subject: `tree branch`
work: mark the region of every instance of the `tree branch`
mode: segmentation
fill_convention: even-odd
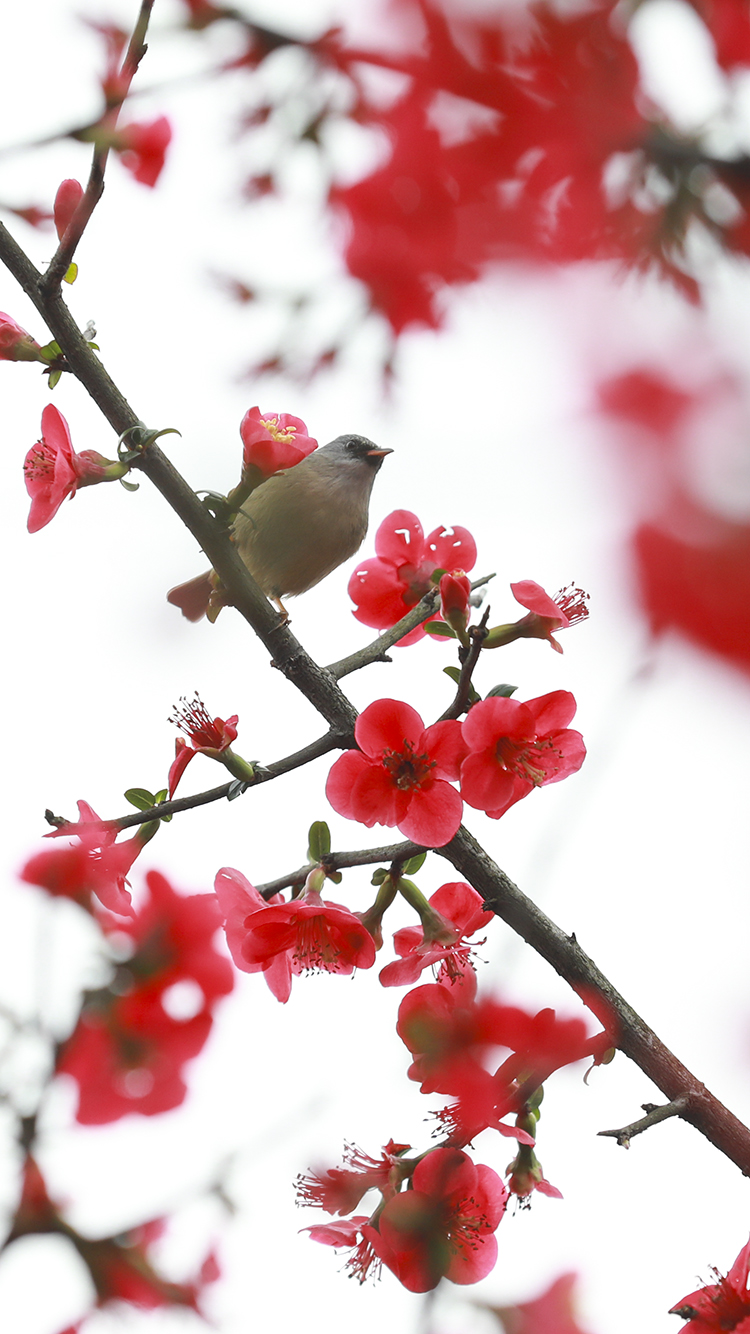
[[[468,632],[471,640],[471,644],[463,662],[455,696],[451,704],[440,717],[438,721],[457,719],[467,710],[471,694],[471,686],[472,676],[481,654],[482,644],[487,635],[487,625],[490,609],[488,605],[478,626],[470,626]]]
[[[631,1138],[658,1123],[675,1116],[680,1116],[687,1105],[687,1098],[680,1097],[667,1104],[659,1106],[652,1104],[642,1104],[643,1109],[648,1115],[622,1128],[597,1132],[599,1136],[615,1138],[620,1147],[629,1148]]]

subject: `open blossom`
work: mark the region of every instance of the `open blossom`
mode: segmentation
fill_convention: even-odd
[[[520,637],[546,638],[555,651],[562,653],[562,648],[553,636],[553,631],[567,628],[587,618],[589,614],[587,593],[571,585],[560,591],[551,599],[541,586],[532,580],[524,580],[510,586],[516,600],[529,610],[529,614],[516,626]]]
[[[724,1331],[733,1331],[737,1334],[750,1334],[750,1292],[748,1288],[748,1276],[750,1268],[750,1240],[737,1257],[728,1274],[724,1276],[714,1269],[716,1281],[688,1294],[670,1310],[670,1314],[676,1314],[689,1322],[681,1328],[680,1334],[720,1334]]]
[[[44,357],[39,355],[40,349],[39,345],[28,332],[23,329],[12,317],[0,311],[0,360],[17,361],[45,361]]]
[[[400,1158],[411,1146],[390,1141],[384,1147],[380,1159],[375,1159],[350,1144],[345,1151],[346,1168],[331,1168],[299,1176],[296,1183],[298,1203],[323,1209],[330,1214],[348,1214],[358,1206],[364,1194],[373,1189],[378,1189],[386,1200],[397,1191],[410,1168],[405,1170]]]
[[[55,405],[47,404],[42,413],[42,437],[29,451],[24,462],[24,478],[27,491],[31,498],[31,507],[27,523],[28,531],[34,534],[51,521],[66,498],[74,495],[78,488],[113,479],[127,471],[126,465],[111,462],[96,452],[87,450],[80,453],[74,452],[68,424]]]
[[[240,872],[224,867],[217,876],[215,886],[224,917],[228,944],[237,966],[248,972],[263,971],[271,991],[282,1003],[289,999],[292,975],[312,971],[323,971],[349,975],[357,968],[370,968],[375,961],[375,943],[360,919],[342,905],[322,900],[318,891],[309,882],[301,897],[286,903],[279,899],[268,904]]]
[[[459,827],[463,807],[461,797],[448,780],[456,779],[466,748],[462,740],[460,724],[449,719],[425,728],[420,715],[406,703],[383,698],[370,705],[359,715],[355,727],[355,738],[360,749],[346,751],[334,764],[327,779],[326,794],[331,805],[339,814],[370,827],[377,823],[397,827],[406,837],[426,846],[439,847],[449,842]]]
[[[480,1309],[486,1309],[501,1321],[503,1329],[509,1334],[585,1334],[576,1318],[574,1292],[578,1278],[577,1274],[570,1272],[561,1275],[537,1298],[510,1306],[480,1305]]]
[[[363,1234],[363,1228],[369,1227],[370,1221],[367,1215],[355,1215],[347,1219],[333,1219],[327,1223],[314,1225],[301,1230],[309,1232],[311,1239],[334,1248],[347,1248],[351,1252],[344,1266],[350,1277],[354,1277],[361,1284],[370,1276],[378,1278],[382,1267],[382,1262],[376,1254],[369,1240]]]
[[[149,123],[133,123],[117,130],[114,148],[120,154],[123,165],[139,182],[153,188],[157,182],[165,163],[166,152],[172,137],[172,128],[169,121],[164,115]]]
[[[261,415],[259,407],[252,407],[243,418],[239,429],[243,444],[243,469],[255,468],[265,476],[295,465],[300,462],[317,448],[317,441],[308,435],[305,423],[297,417],[287,413]]]
[[[473,1284],[489,1274],[497,1259],[497,1244],[494,1233],[502,1218],[507,1203],[507,1192],[500,1177],[489,1167],[474,1164],[465,1152],[451,1148],[437,1148],[425,1155],[414,1169],[410,1189],[393,1195],[379,1215],[376,1226],[364,1224],[361,1231],[379,1258],[410,1292],[430,1291],[445,1277],[457,1284]]]
[[[566,727],[577,710],[573,695],[565,691],[556,691],[525,702],[493,695],[474,705],[462,725],[462,735],[469,752],[461,767],[461,796],[473,807],[486,811],[491,818],[498,819],[516,802],[526,796],[536,787],[561,780],[581,767],[586,753],[581,734]]]
[[[116,843],[117,830],[106,826],[87,802],[78,800],[79,821],[62,825],[49,833],[46,838],[76,837],[78,841],[67,846],[45,849],[29,859],[20,874],[22,880],[39,886],[54,896],[68,897],[90,910],[92,893],[110,911],[123,916],[132,916],[131,897],[127,888],[129,871],[146,844],[138,831],[132,838]]]
[[[416,514],[406,510],[396,510],[386,517],[377,530],[375,541],[376,556],[360,563],[350,578],[348,592],[357,609],[353,614],[362,624],[383,630],[395,624],[433,587],[432,576],[436,569],[470,571],[474,566],[477,554],[475,542],[468,530],[459,526],[435,528],[426,538]],[[425,634],[421,625],[399,641],[401,647],[415,642]]]
[[[202,754],[221,761],[234,776],[245,781],[252,781],[254,774],[251,766],[231,750],[231,743],[236,739],[238,716],[233,715],[225,721],[218,717],[212,718],[197,694],[192,701],[181,699],[180,706],[176,706],[170,720],[185,733],[187,737],[177,737],[175,745],[175,759],[170,767],[168,781],[168,792],[170,800],[187,766],[195,755]]]
[[[416,982],[425,968],[432,966],[436,968],[438,982],[445,981],[449,984],[460,983],[462,992],[467,988],[470,992],[464,999],[472,999],[476,989],[474,968],[471,960],[472,948],[467,939],[492,921],[495,914],[484,909],[481,895],[465,882],[451,882],[440,887],[428,901],[434,914],[420,926],[409,926],[394,932],[394,948],[401,958],[381,969],[380,981],[383,986],[407,985]]]

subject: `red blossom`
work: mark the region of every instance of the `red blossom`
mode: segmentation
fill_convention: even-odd
[[[391,627],[433,587],[432,576],[436,569],[470,571],[476,563],[476,544],[467,529],[459,526],[435,528],[426,538],[417,515],[405,510],[396,510],[386,517],[377,530],[375,541],[376,556],[360,563],[350,578],[347,592],[358,609],[352,614],[364,624],[380,630]],[[400,646],[412,644],[425,635],[421,625],[398,642]]]
[[[263,961],[249,962],[242,950],[247,934],[245,923],[251,914],[266,908],[271,904],[284,903],[280,894],[266,901],[250,882],[237,870],[226,867],[220,869],[216,876],[214,887],[224,921],[224,927],[228,945],[234,964],[241,970],[252,973],[262,971],[271,992],[280,1002],[285,1003],[289,998],[291,991],[293,963],[291,950],[281,951]]]
[[[54,203],[54,222],[58,238],[62,239],[84,193],[83,188],[76,179],[66,179],[61,182],[56,193]]]
[[[90,993],[76,1028],[64,1044],[58,1070],[75,1078],[79,1088],[77,1119],[82,1124],[106,1124],[134,1111],[154,1116],[181,1104],[186,1093],[182,1067],[202,1050],[211,1029],[213,1010],[219,998],[232,990],[233,974],[229,961],[216,951],[213,941],[220,920],[214,895],[179,896],[164,877],[153,871],[146,878],[149,896],[130,922],[114,926],[119,941],[130,945],[132,952],[118,968],[112,984]],[[103,918],[106,929],[114,925]]]
[[[29,451],[24,462],[24,478],[27,491],[31,498],[31,506],[27,524],[29,533],[37,532],[52,520],[66,497],[75,495],[77,488],[108,480],[109,461],[94,451],[74,452],[68,424],[63,416],[53,404],[47,404],[42,413],[42,437]],[[123,470],[122,465],[114,464],[120,475]]]
[[[10,316],[0,311],[0,360],[15,361],[43,361],[44,357],[40,356],[40,347],[30,334],[26,331]]]
[[[346,1247],[351,1253],[344,1266],[350,1277],[354,1277],[361,1284],[369,1277],[378,1278],[383,1263],[376,1254],[371,1243],[363,1234],[363,1228],[370,1225],[368,1215],[357,1215],[347,1219],[330,1220],[330,1222],[311,1226],[301,1230],[309,1232],[312,1240],[336,1248]]]
[[[576,1318],[573,1298],[578,1276],[574,1273],[566,1273],[557,1278],[540,1296],[529,1301],[503,1307],[489,1305],[485,1308],[499,1318],[506,1334],[584,1334]]]
[[[499,1176],[487,1166],[474,1164],[466,1153],[453,1148],[437,1148],[424,1156],[414,1169],[410,1189],[397,1194],[386,1203],[375,1226],[364,1224],[361,1231],[380,1259],[410,1292],[425,1292],[434,1289],[443,1277],[462,1285],[478,1282],[493,1269],[497,1257],[497,1244],[494,1233],[502,1218],[507,1203],[507,1192]]]
[[[168,783],[168,794],[171,799],[187,766],[195,755],[204,754],[212,758],[220,758],[229,748],[238,735],[237,729],[238,715],[233,715],[225,721],[218,717],[212,719],[200,698],[197,694],[191,702],[183,698],[169,719],[186,734],[187,739],[178,736],[175,745],[175,759],[169,770]]]
[[[91,894],[95,895],[109,911],[126,916],[132,915],[131,898],[127,888],[129,871],[146,844],[139,833],[121,843],[116,843],[117,830],[105,825],[86,801],[78,801],[79,822],[62,825],[48,834],[47,838],[76,836],[80,841],[67,847],[44,850],[28,860],[20,874],[22,880],[39,886],[54,896],[69,897],[91,911]]]
[[[566,727],[575,714],[576,701],[570,692],[556,691],[523,703],[515,699],[493,696],[474,704],[462,726],[462,735],[469,752],[461,767],[461,796],[473,807],[486,811],[491,818],[498,819],[516,802],[526,796],[536,787],[561,780],[581,767],[586,753],[581,734]]]
[[[287,413],[261,415],[259,407],[253,407],[247,411],[240,424],[240,433],[243,444],[243,469],[255,468],[265,477],[283,469],[291,467],[300,462],[317,448],[317,441],[308,435],[305,423],[297,417]]]
[[[287,903],[267,904],[251,912],[244,921],[245,938],[241,946],[241,954],[248,964],[262,966],[270,964],[274,958],[289,954],[293,973],[321,971],[349,975],[357,968],[370,968],[375,960],[375,943],[362,923],[346,906],[323,900],[308,878],[308,884],[300,897]]]
[[[166,152],[172,137],[172,129],[169,120],[163,116],[150,123],[136,123],[117,129],[114,147],[121,156],[123,166],[140,182],[152,188],[156,185],[165,163]]]
[[[473,948],[467,939],[491,922],[495,914],[484,909],[481,895],[465,882],[451,882],[442,886],[431,896],[429,903],[436,917],[422,926],[409,926],[394,932],[394,947],[401,960],[385,965],[378,978],[383,986],[409,985],[417,981],[424,969],[431,966],[437,968],[437,979],[452,984],[458,983],[466,1001],[472,999],[476,988],[474,968],[471,959]]]
[[[718,1334],[724,1331],[733,1331],[737,1334],[750,1334],[750,1292],[748,1288],[748,1277],[750,1269],[750,1240],[740,1252],[726,1277],[717,1270],[712,1270],[717,1281],[688,1294],[670,1310],[670,1314],[676,1314],[689,1322],[681,1328],[680,1334]]]
[[[564,652],[553,635],[553,631],[567,628],[587,618],[589,614],[587,603],[589,595],[572,584],[560,591],[551,599],[541,586],[532,580],[525,580],[510,585],[514,596],[518,602],[529,610],[529,615],[518,622],[515,628],[518,637],[534,637],[546,639],[557,652]]]
[[[355,725],[355,738],[360,749],[346,751],[333,765],[327,781],[326,794],[333,808],[340,814],[370,827],[377,823],[397,827],[408,838],[429,847],[441,847],[453,837],[459,826],[463,807],[460,796],[447,780],[456,779],[465,750],[459,723],[447,719],[426,728],[419,714],[406,703],[384,698],[368,706],[359,716]]]
[[[411,1147],[405,1144],[396,1144],[391,1140],[384,1148],[380,1159],[375,1159],[353,1146],[348,1146],[345,1152],[346,1168],[325,1169],[297,1178],[297,1195],[299,1204],[322,1208],[330,1214],[348,1214],[358,1206],[364,1194],[373,1189],[379,1190],[385,1200],[390,1198],[400,1186],[409,1169],[405,1169],[400,1157]]]

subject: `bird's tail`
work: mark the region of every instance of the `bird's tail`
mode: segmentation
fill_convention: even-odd
[[[212,570],[207,572],[173,588],[168,592],[167,597],[168,602],[180,608],[184,616],[191,622],[198,622],[207,612],[211,595],[215,589],[212,580]]]

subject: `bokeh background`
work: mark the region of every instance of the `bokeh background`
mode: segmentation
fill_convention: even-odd
[[[200,34],[178,30],[184,7],[159,0],[131,114],[170,117],[175,135],[158,188],[144,189],[112,160],[103,199],[84,240],[69,303],[81,325],[93,319],[105,365],[144,422],[181,431],[164,444],[193,487],[225,491],[237,480],[240,419],[249,406],[298,414],[319,441],[356,430],[393,449],[375,484],[367,556],[376,524],[397,506],[415,510],[426,528],[460,522],[475,534],[495,623],[516,617],[509,582],[532,577],[552,592],[572,581],[591,593],[590,621],[563,634],[564,656],[526,640],[481,660],[478,690],[509,680],[523,699],[557,688],[573,690],[589,754],[582,773],[515,806],[499,823],[471,810],[466,822],[496,860],[592,957],[679,1057],[745,1121],[750,1115],[750,992],[747,972],[748,684],[746,671],[674,630],[654,637],[639,588],[630,535],[659,508],[667,468],[649,423],[601,411],[601,384],[644,367],[698,395],[674,452],[691,494],[722,521],[750,521],[750,283],[744,262],[695,246],[704,299],[697,307],[661,281],[590,261],[559,267],[498,263],[479,284],[444,293],[444,328],[405,332],[385,381],[389,336],[342,265],[339,232],[320,215],[325,186],[313,152],[286,162],[283,194],[242,202],[241,181],[264,166],[236,129],[248,104],[248,76],[202,77],[206,67],[237,54],[237,30],[225,23]],[[660,1094],[623,1055],[583,1083],[578,1067],[549,1081],[538,1154],[564,1201],[541,1199],[501,1223],[497,1269],[476,1289],[444,1288],[430,1302],[402,1290],[392,1275],[361,1289],[342,1275],[338,1258],[297,1231],[320,1217],[294,1208],[293,1178],[311,1164],[338,1163],[344,1140],[376,1153],[389,1138],[425,1144],[427,1100],[404,1078],[409,1059],[393,1028],[400,995],[369,975],[299,979],[281,1008],[258,977],[239,976],[205,1051],[189,1070],[189,1099],[173,1112],[90,1129],[73,1122],[74,1092],[62,1079],[46,1101],[38,1152],[51,1189],[80,1231],[102,1236],[165,1212],[175,1215],[159,1251],[166,1272],[184,1278],[216,1238],[223,1277],[206,1295],[206,1311],[222,1334],[258,1328],[484,1334],[498,1325],[475,1304],[526,1302],[566,1270],[579,1272],[579,1325],[591,1334],[677,1329],[667,1310],[716,1266],[726,1273],[750,1227],[748,1183],[689,1126],[670,1121],[621,1150],[596,1131],[627,1123]],[[226,611],[216,625],[189,625],[165,602],[165,590],[203,567],[203,555],[146,479],[134,496],[115,486],[80,493],[44,531],[29,537],[21,466],[50,393],[35,366],[1,366],[4,586],[4,812],[0,995],[4,1007],[64,1028],[79,987],[103,975],[96,937],[76,907],[17,883],[17,870],[45,833],[44,807],[72,817],[82,796],[104,817],[125,813],[124,789],[162,786],[173,754],[172,704],[198,690],[212,713],[240,715],[239,753],[268,762],[320,734],[314,711],[276,673],[240,618]],[[220,865],[236,866],[257,884],[302,863],[311,820],[329,819],[335,849],[382,842],[327,809],[327,758],[241,799],[188,813],[162,829],[134,870],[158,867],[183,891],[208,891]],[[102,41],[81,19],[132,24],[137,6],[125,0],[36,0],[2,14],[0,123],[7,148],[35,142],[98,115]],[[749,138],[747,74],[723,75],[696,15],[677,0],[648,0],[631,21],[645,89],[686,136],[720,122],[733,92],[735,145]],[[86,1312],[92,1298],[84,1268],[61,1238],[24,1238],[0,1258],[0,1322],[6,1334],[58,1334]],[[358,708],[383,694],[408,700],[430,719],[450,701],[450,646],[425,641],[344,682]],[[483,946],[479,983],[520,1004],[580,1014],[579,1001],[499,920]],[[346,587],[353,563],[292,605],[294,631],[317,660],[333,661],[373,637],[352,618]],[[0,199],[49,205],[63,177],[87,178],[89,149],[66,139],[0,155]],[[370,0],[242,2],[255,21],[311,37],[337,22],[363,42],[393,20]],[[52,397],[69,422],[75,446],[113,454],[112,434],[81,387],[65,376]],[[333,330],[347,330],[336,365],[309,379],[251,371],[280,347],[325,348]],[[85,1333],[198,1330],[193,1313],[114,1311],[91,1315]],[[44,1070],[42,1049],[31,1039],[0,1053],[2,1084],[31,1107]],[[331,160],[342,181],[364,176],[383,149],[374,135],[355,126],[331,138]],[[287,295],[313,290],[326,296],[293,323],[282,303],[232,304],[219,274]],[[1,1104],[0,1208],[10,1218],[19,1188],[12,1115]],[[0,305],[45,342],[35,311],[2,271]],[[40,267],[54,253],[53,234],[5,220]],[[291,51],[262,70],[275,96],[304,76]],[[357,910],[370,903],[369,872],[348,872],[339,894]],[[502,1173],[510,1147],[485,1133],[475,1155]],[[223,780],[207,760],[195,760],[183,785],[190,792]],[[428,893],[453,876],[432,857],[418,879]],[[230,1218],[207,1188],[220,1176],[237,1209]],[[738,636],[748,608],[737,580]]]

